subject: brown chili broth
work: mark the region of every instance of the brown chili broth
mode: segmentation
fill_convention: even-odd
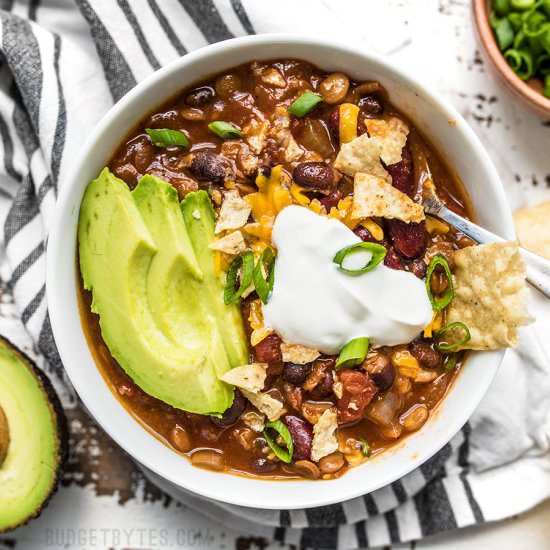
[[[109,162],[109,168],[132,188],[143,174],[152,173],[173,184],[182,198],[187,193],[202,187],[211,191],[214,185],[198,185],[186,167],[182,168],[181,159],[190,152],[206,149],[218,152],[223,142],[206,127],[209,120],[226,120],[243,127],[252,115],[261,111],[266,118],[270,117],[278,105],[288,105],[305,88],[298,86],[289,91],[263,88],[247,63],[189,87],[148,116],[134,129]],[[251,472],[250,464],[254,457],[251,451],[246,451],[233,436],[234,431],[246,427],[241,421],[229,428],[220,428],[213,425],[209,417],[192,414],[176,409],[145,393],[126,374],[111,355],[101,336],[98,316],[90,311],[91,293],[84,291],[80,277],[78,296],[83,327],[97,366],[115,396],[141,425],[177,452],[170,442],[170,434],[177,425],[185,428],[191,436],[192,448],[188,455],[199,449],[212,449],[224,453],[225,470],[232,473],[279,479],[296,477],[284,464],[278,463],[276,469],[268,473]],[[416,180],[420,192],[421,183],[427,178],[426,161],[437,188],[438,194],[447,205],[459,214],[469,215],[469,204],[462,185],[448,168],[432,146],[409,122],[411,130],[408,141],[413,156]],[[206,111],[206,121],[190,121],[178,119],[173,114],[186,106],[184,99],[188,91],[200,86],[214,86],[218,76],[231,73],[240,79],[239,93],[222,101],[218,99]],[[456,369],[448,373],[442,372],[435,381],[426,384],[412,383],[412,389],[405,398],[400,415],[416,404],[426,404],[431,413],[442,399],[461,367],[460,361]],[[185,129],[192,144],[190,150],[168,150],[150,146],[145,153],[135,143],[148,143],[145,127]],[[383,438],[378,427],[367,418],[355,424],[339,428],[341,440],[349,437],[368,440],[374,456],[403,440],[405,433],[395,440]],[[310,64],[300,61],[272,61],[267,63],[279,69],[288,81],[294,78],[308,80],[314,92],[326,74]],[[333,105],[322,104],[306,118],[319,120],[324,127]],[[281,164],[291,173],[294,164],[285,163],[281,150],[273,149],[267,155],[271,165]],[[292,119],[291,129],[297,142],[301,144],[301,131],[305,120]],[[385,115],[394,114],[407,119],[385,99]],[[333,163],[338,148],[328,152],[323,147],[323,159]],[[456,234],[452,247],[463,246],[455,243],[463,237]],[[271,388],[280,387],[281,381],[277,379]],[[127,170],[127,165],[134,166],[134,171]],[[253,97],[254,106],[248,105]],[[347,465],[337,475],[347,470]],[[289,414],[298,414],[290,409]]]

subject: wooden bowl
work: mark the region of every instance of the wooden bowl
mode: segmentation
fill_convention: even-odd
[[[489,16],[492,4],[491,0],[472,0],[473,19],[478,40],[491,68],[497,75],[504,87],[517,99],[544,118],[550,118],[550,98],[545,97],[541,92],[543,86],[542,81],[533,78],[528,81],[524,81],[519,78],[507,63],[499,49],[489,21]]]

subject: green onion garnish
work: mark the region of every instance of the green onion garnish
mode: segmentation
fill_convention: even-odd
[[[514,31],[511,24],[509,20],[505,18],[497,21],[493,24],[494,31],[496,36],[499,47],[501,51],[505,50],[514,43]]]
[[[269,446],[280,460],[286,463],[291,463],[294,449],[293,441],[289,431],[285,424],[281,421],[274,421],[272,422],[266,422],[264,432],[263,430],[263,435]],[[280,447],[268,433],[268,429],[271,429],[277,432],[283,439],[286,446],[286,450]]]
[[[370,342],[368,337],[360,337],[352,340],[343,347],[336,362],[335,369],[354,367],[362,363],[366,357],[369,347]]]
[[[546,75],[545,80],[545,86],[543,90],[543,94],[547,97],[550,98],[550,73]]]
[[[437,255],[432,258],[427,271],[426,280],[426,289],[433,309],[438,312],[443,310],[452,300],[454,296],[454,287],[452,275],[449,265],[444,256],[440,255]],[[438,299],[435,298],[432,293],[430,284],[431,278],[437,266],[441,266],[443,269],[448,281],[448,285],[445,293]]]
[[[226,277],[226,284],[224,292],[224,303],[227,305],[236,303],[244,291],[251,283],[253,278],[254,264],[254,256],[252,252],[247,252],[233,260]],[[242,267],[239,288],[235,289],[238,274],[240,267]]]
[[[370,446],[366,439],[361,438],[362,448],[362,453],[364,457],[370,458],[372,451]]]
[[[505,52],[504,57],[510,66],[522,80],[528,80],[533,74],[533,60],[530,52],[526,50],[509,49]]]
[[[160,147],[169,147],[173,146],[188,147],[190,143],[186,135],[182,132],[178,130],[166,129],[154,129],[148,128],[144,131],[149,135],[155,146]]]
[[[434,333],[438,338],[442,336],[449,331],[454,331],[458,329],[463,332],[464,336],[461,340],[455,343],[451,344],[445,344],[438,342],[435,344],[435,348],[441,351],[453,351],[468,343],[471,339],[471,335],[469,330],[467,326],[463,323],[459,322],[453,322],[443,327]]]
[[[513,9],[520,11],[524,11],[534,6],[535,2],[535,0],[510,0],[510,7]]]
[[[358,275],[370,271],[383,261],[388,250],[380,244],[368,242],[360,242],[344,248],[337,252],[333,259],[333,262],[339,265],[341,271],[351,275]],[[370,259],[361,267],[357,269],[344,268],[344,261],[352,255],[353,255],[361,251],[368,251],[371,255]]]
[[[305,92],[298,98],[288,107],[287,112],[299,118],[303,117],[312,111],[317,105],[323,101],[323,97],[318,94],[313,93],[309,92]]]
[[[222,121],[215,121],[208,124],[208,128],[214,133],[223,139],[234,139],[241,138],[242,134],[240,130],[236,127],[230,123]]]
[[[274,276],[275,258],[271,249],[267,247],[262,253],[253,271],[253,280],[256,291],[264,304],[267,304],[269,294],[273,288],[274,280]],[[267,276],[264,280],[263,268],[267,274]]]
[[[455,368],[458,360],[458,355],[457,353],[453,353],[448,356],[448,358],[446,362],[445,361],[444,370],[445,372],[449,372]]]

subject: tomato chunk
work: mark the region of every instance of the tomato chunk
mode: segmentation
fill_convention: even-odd
[[[337,401],[337,405],[338,423],[343,424],[358,421],[364,417],[364,410],[374,397],[378,391],[374,382],[368,374],[353,370],[344,370],[338,373],[339,380],[342,384],[342,395]]]

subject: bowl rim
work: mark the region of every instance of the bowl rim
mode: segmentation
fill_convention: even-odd
[[[545,97],[542,93],[530,86],[517,75],[508,64],[498,46],[489,19],[489,0],[473,0],[472,5],[472,9],[479,39],[492,63],[493,63],[498,73],[510,87],[527,100],[540,112],[550,116],[550,98]]]
[[[151,88],[154,83],[187,66],[229,49],[259,45],[272,46],[278,44],[335,49],[340,54],[362,57],[365,61],[395,76],[400,82],[424,95],[439,113],[471,143],[480,162],[490,175],[488,185],[492,186],[496,201],[493,206],[499,213],[499,221],[507,238],[514,237],[512,220],[498,175],[486,151],[472,129],[448,101],[413,77],[403,68],[395,66],[377,54],[364,50],[358,45],[342,44],[335,40],[296,34],[274,33],[240,37],[203,47],[177,59],[144,79],[108,110],[92,131],[61,185],[47,245],[46,270],[47,277],[46,292],[52,331],[63,363],[67,372],[86,408],[110,437],[134,459],[159,476],[180,488],[214,500],[246,507],[269,509],[297,509],[328,505],[358,497],[381,488],[406,475],[430,458],[452,439],[467,421],[490,386],[506,351],[484,352],[483,370],[488,368],[481,389],[477,388],[475,401],[446,425],[444,434],[433,436],[427,444],[429,448],[424,454],[415,453],[405,461],[403,467],[371,484],[367,492],[359,483],[338,491],[301,491],[292,502],[270,499],[269,491],[263,493],[263,498],[247,496],[248,490],[230,493],[203,487],[200,483],[201,474],[196,476],[200,482],[168,475],[165,470],[146,453],[138,454],[122,433],[116,432],[97,397],[82,396],[90,390],[75,383],[77,365],[72,365],[69,351],[63,335],[64,317],[61,302],[67,299],[65,291],[56,284],[59,268],[57,260],[63,249],[64,214],[70,209],[71,187],[76,187],[80,167],[97,144],[98,139],[135,99]],[[208,471],[209,475],[240,478],[243,489],[258,491],[260,484],[268,488],[274,484],[264,480]],[[298,480],[276,484],[288,484],[311,487],[311,481]],[[334,483],[328,481],[322,484],[334,487]],[[402,444],[398,444],[392,448],[398,450]],[[129,413],[121,406],[124,415]],[[76,295],[69,299],[76,301]],[[131,419],[137,426],[136,418]],[[182,458],[171,450],[178,458]]]

